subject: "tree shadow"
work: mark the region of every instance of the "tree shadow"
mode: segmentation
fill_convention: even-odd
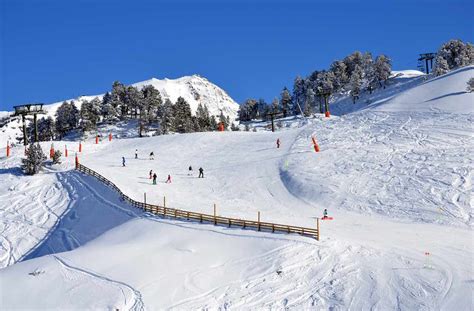
[[[466,91],[463,91],[459,92],[455,92],[436,97],[425,101],[426,102],[428,102],[436,100],[447,97],[459,95],[464,94],[469,92]]]
[[[0,168],[0,175],[7,174],[11,174],[17,176],[23,176],[25,175],[22,170],[21,167],[13,167],[9,168]]]

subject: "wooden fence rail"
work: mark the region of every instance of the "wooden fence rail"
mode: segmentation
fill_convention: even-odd
[[[238,227],[252,229],[259,231],[272,232],[295,233],[306,236],[312,237],[319,241],[320,235],[319,218],[317,218],[316,228],[308,228],[296,226],[241,219],[205,214],[189,211],[171,208],[164,206],[150,204],[133,200],[122,192],[114,183],[93,170],[81,164],[77,164],[76,169],[81,172],[88,175],[93,176],[119,193],[123,200],[128,202],[133,206],[154,214],[169,218],[198,221],[201,223],[212,223],[216,225],[231,227]]]

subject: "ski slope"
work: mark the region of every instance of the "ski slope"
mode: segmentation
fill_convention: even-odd
[[[472,292],[473,267],[472,174],[474,147],[472,126],[473,112],[465,109],[474,101],[473,94],[448,95],[459,91],[474,70],[469,67],[439,78],[418,83],[402,92],[385,96],[385,100],[367,105],[356,112],[326,119],[318,117],[305,122],[295,120],[292,126],[275,133],[265,131],[249,132],[200,133],[105,141],[97,145],[86,140],[80,162],[104,175],[135,200],[141,200],[146,191],[148,203],[160,203],[166,195],[167,206],[209,213],[216,202],[219,215],[255,219],[259,210],[264,221],[315,227],[315,220],[327,208],[334,221],[321,221],[321,242],[295,235],[274,234],[161,219],[132,208],[121,202],[116,194],[94,179],[72,171],[73,157],[33,178],[21,176],[17,170],[22,148],[13,148],[13,157],[0,159],[2,199],[0,205],[2,224],[17,223],[27,229],[1,231],[11,251],[1,253],[2,265],[7,267],[0,271],[0,308],[40,308],[153,309],[166,308],[189,309],[335,309],[468,310],[474,307]],[[30,192],[44,199],[47,206],[54,206],[55,217],[46,222],[47,209],[22,208],[25,203],[14,201]],[[158,185],[152,185],[147,175],[151,168],[158,173]],[[315,154],[310,140],[314,134],[322,151]],[[205,179],[197,179],[198,167],[204,167]],[[22,239],[28,229],[36,239]],[[169,173],[172,177],[172,184],[163,183]],[[68,142],[71,155],[78,147]],[[150,151],[155,152],[155,161],[147,158]],[[282,143],[281,149],[274,145],[278,137]],[[121,156],[126,157],[126,168],[121,165]],[[193,176],[188,176],[188,165],[193,167]],[[458,104],[442,104],[455,98]],[[29,300],[22,299],[25,291],[29,292]],[[134,149],[138,149],[139,159],[134,159]],[[401,103],[405,97],[408,108]]]

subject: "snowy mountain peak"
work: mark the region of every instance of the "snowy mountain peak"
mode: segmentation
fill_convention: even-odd
[[[148,80],[132,84],[134,86],[140,89],[147,85],[151,85],[156,88],[160,92],[163,99],[170,99],[174,104],[178,97],[182,97],[190,104],[192,112],[195,112],[199,104],[206,105],[208,108],[211,115],[218,116],[221,111],[232,120],[236,118],[239,106],[225,91],[205,78],[195,74],[194,75],[173,79],[166,78],[162,79],[152,78]]]

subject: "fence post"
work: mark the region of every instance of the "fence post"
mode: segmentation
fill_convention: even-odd
[[[319,241],[320,237],[320,229],[319,218],[317,218],[317,231],[316,240]]]
[[[146,191],[144,194],[144,203],[146,206]]]
[[[164,195],[163,202],[163,207],[166,207],[166,198]]]
[[[214,225],[218,224],[217,223],[216,216],[216,205],[214,202]]]
[[[261,228],[260,227],[260,211],[258,211],[258,230],[259,232]]]

